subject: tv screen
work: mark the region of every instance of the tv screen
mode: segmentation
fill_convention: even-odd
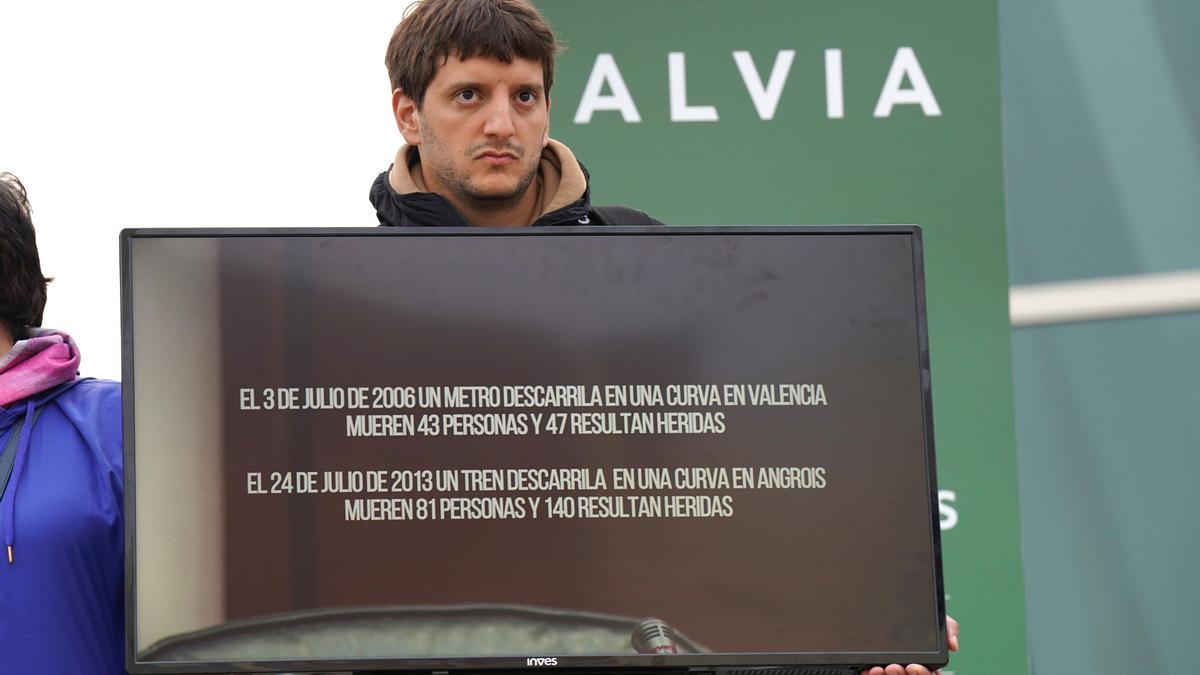
[[[133,673],[234,672],[730,669],[777,667],[799,672],[842,672],[867,663],[946,663],[920,230],[892,227],[165,230],[127,230],[122,236],[128,571],[128,668]]]

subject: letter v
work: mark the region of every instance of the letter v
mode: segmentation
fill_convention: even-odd
[[[748,51],[734,51],[733,57],[761,120],[769,120],[773,118],[783,90],[786,79],[795,56],[795,50],[779,50],[767,84],[764,86],[761,78]]]

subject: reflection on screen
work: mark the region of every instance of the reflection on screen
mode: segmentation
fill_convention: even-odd
[[[937,597],[918,302],[912,238],[906,234],[662,234],[653,235],[133,237],[129,270],[135,416],[136,654],[146,661],[215,661],[635,654],[634,632],[667,630],[671,640],[642,644],[647,653],[881,652],[937,650]]]

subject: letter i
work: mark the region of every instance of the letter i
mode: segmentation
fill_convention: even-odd
[[[826,89],[827,115],[828,119],[844,119],[843,71],[842,64],[842,51],[838,49],[826,49],[825,55]]]

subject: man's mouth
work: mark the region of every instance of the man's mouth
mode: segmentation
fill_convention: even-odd
[[[503,151],[494,151],[490,150],[479,153],[475,158],[488,164],[501,165],[517,161],[517,155],[511,152]]]

